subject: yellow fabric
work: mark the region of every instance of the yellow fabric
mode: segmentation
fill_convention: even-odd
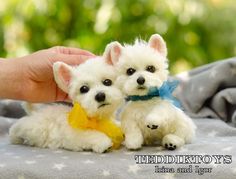
[[[74,105],[68,116],[68,122],[73,128],[88,129],[92,129],[100,131],[104,133],[109,137],[112,139],[113,145],[113,149],[115,149],[119,148],[121,143],[124,139],[123,133],[120,127],[115,124],[115,123],[108,119],[103,119],[89,118],[86,113],[81,107],[78,103],[74,103]]]

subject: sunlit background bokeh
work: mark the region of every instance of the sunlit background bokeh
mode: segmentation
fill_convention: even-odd
[[[214,61],[234,56],[236,56],[236,4],[235,0],[1,0],[0,5],[0,57],[10,58],[25,55],[37,50],[46,48],[57,45],[62,45],[83,48],[91,51],[96,54],[101,54],[106,44],[114,40],[129,43],[133,41],[137,36],[147,40],[152,33],[158,33],[162,35],[167,42],[169,52],[170,66],[172,73],[176,73]]]

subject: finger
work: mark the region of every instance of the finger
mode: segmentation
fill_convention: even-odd
[[[69,47],[60,46],[56,46],[56,47],[51,48],[57,52],[64,54],[73,55],[84,55],[93,56],[97,56],[92,53],[86,50],[81,49],[77,48]]]
[[[64,101],[64,102],[71,103],[72,103],[72,100],[68,97],[69,98],[65,98]]]
[[[72,101],[69,96],[69,95],[65,93],[63,98],[61,98],[63,99],[59,101],[61,101],[71,103]]]
[[[70,55],[62,54],[58,54],[58,56],[55,61],[56,63],[56,61],[60,61],[65,63],[69,65],[78,65],[84,62],[88,59],[92,58],[91,56],[83,55]]]
[[[73,54],[71,55],[75,54],[74,55],[78,54],[79,56],[79,54],[84,55],[86,55],[94,57],[97,56],[89,51],[77,48],[67,47],[69,48],[65,48],[65,54]]]

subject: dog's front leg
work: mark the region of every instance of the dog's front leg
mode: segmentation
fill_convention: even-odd
[[[183,129],[182,123],[177,123],[180,122],[176,120],[176,116],[174,115],[173,111],[169,110],[165,111],[162,107],[157,107],[147,116],[145,121],[146,123],[147,128],[149,128],[149,130],[160,130],[161,132],[164,136],[162,139],[162,146],[169,150],[174,150],[184,145],[184,140],[182,135],[181,132]]]
[[[143,144],[144,138],[143,140],[143,136],[141,130],[138,126],[136,122],[130,118],[123,118],[122,121],[121,125],[124,133],[125,135],[125,141],[124,143],[127,148],[131,150],[136,150],[141,148]]]
[[[89,150],[93,150],[93,151],[98,153],[102,153],[108,150],[112,145],[112,140],[105,134],[101,132],[94,130],[68,130],[65,136],[67,137],[62,140],[64,140],[63,144],[65,149],[76,151]]]
[[[144,122],[146,126],[149,130],[154,130],[159,129],[165,126],[167,121],[170,116],[170,111],[167,106],[166,103],[167,102],[162,101],[164,102],[160,102],[160,104],[155,106],[151,111],[146,117],[144,121]]]
[[[169,117],[173,118],[170,120],[169,127],[173,129],[171,130],[169,130],[169,134],[167,133],[163,138],[162,143],[163,147],[164,147],[170,150],[173,150],[182,146],[186,143],[191,143],[195,135],[195,131],[196,127],[195,125],[189,117],[181,110],[174,107],[173,108],[174,112],[170,113],[173,114]]]

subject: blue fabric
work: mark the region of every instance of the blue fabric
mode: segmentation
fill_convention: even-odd
[[[173,80],[175,81],[165,81],[160,88],[156,87],[151,87],[148,92],[148,94],[143,96],[136,95],[128,96],[126,99],[126,101],[144,101],[149,100],[155,97],[160,97],[162,99],[171,101],[176,107],[181,108],[181,104],[180,103],[172,94],[174,90],[175,90],[179,83],[177,80]]]

